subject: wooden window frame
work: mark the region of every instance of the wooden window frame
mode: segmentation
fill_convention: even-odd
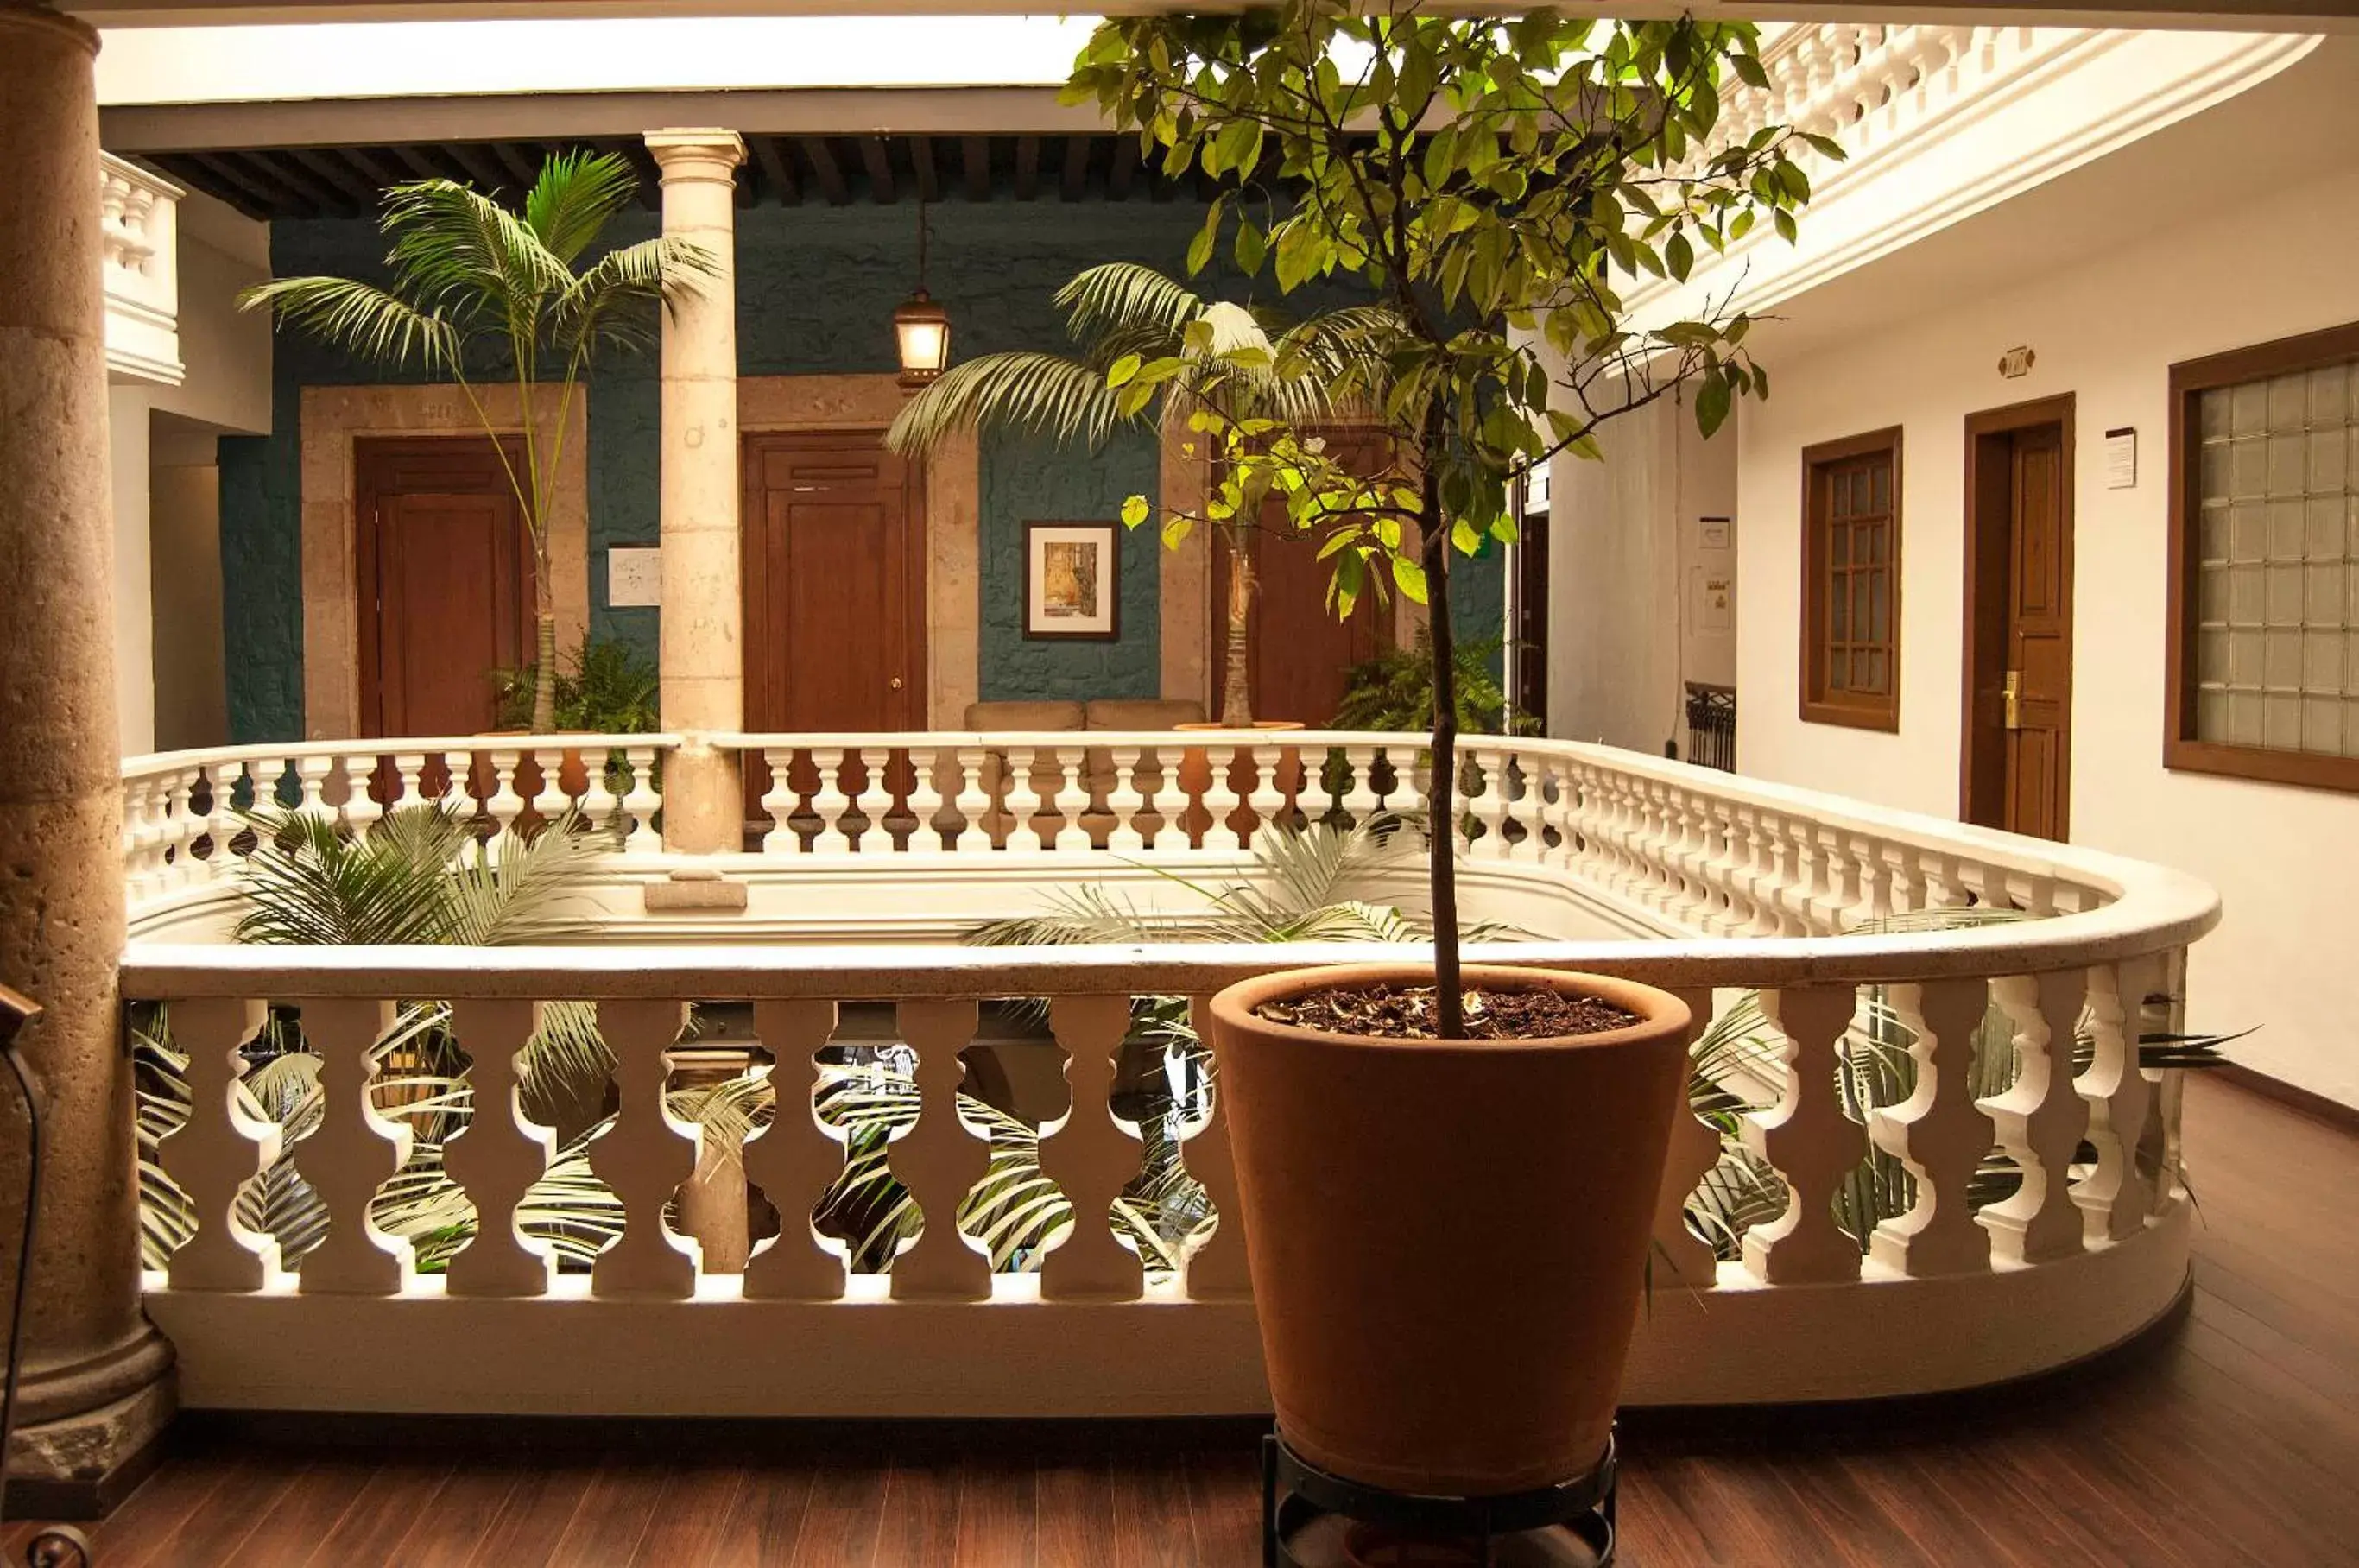
[[[1903,430],[1896,425],[1806,447],[1801,451],[1799,691],[1799,717],[1804,721],[1897,734],[1899,724],[1903,610]],[[1826,620],[1823,519],[1818,508],[1820,470],[1827,464],[1878,452],[1888,452],[1892,473],[1890,541],[1886,562],[1890,575],[1889,691],[1879,698],[1851,695],[1830,699],[1824,689],[1826,642],[1822,630]]]
[[[2169,539],[2164,764],[2167,769],[2213,774],[2295,786],[2359,792],[2359,759],[2197,739],[2196,732],[2198,673],[2194,648],[2198,627],[2192,617],[2201,560],[2190,535],[2201,508],[2200,441],[2192,440],[2194,408],[2201,392],[2359,358],[2359,323],[2351,323],[2171,365],[2168,431]]]

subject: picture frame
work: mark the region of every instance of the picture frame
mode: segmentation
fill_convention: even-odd
[[[1035,521],[1025,524],[1024,574],[1024,637],[1032,640],[1071,641],[1113,641],[1120,639],[1120,571],[1121,527],[1114,521]]]

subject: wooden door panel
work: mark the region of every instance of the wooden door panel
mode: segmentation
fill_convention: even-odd
[[[356,449],[363,727],[371,735],[468,735],[494,729],[498,720],[495,670],[519,668],[530,658],[531,561],[516,498],[499,452],[487,439],[436,438],[361,442]]]
[[[1348,671],[1391,644],[1395,626],[1392,604],[1379,604],[1374,593],[1364,595],[1349,619],[1340,620],[1327,608],[1330,563],[1316,559],[1321,538],[1293,532],[1281,501],[1266,504],[1259,527],[1249,537],[1257,590],[1250,618],[1246,676],[1254,716],[1258,721],[1291,720],[1317,729],[1330,724],[1348,685]],[[1216,719],[1227,672],[1227,610],[1233,565],[1231,546],[1224,531],[1215,544],[1211,620],[1210,709]],[[1347,467],[1373,475],[1386,463],[1386,442],[1373,431],[1330,432],[1330,447]]]
[[[2062,839],[2069,833],[2072,630],[2072,516],[2070,398],[1970,417],[1968,423],[1967,683],[1962,812],[1968,820],[2036,836]]]

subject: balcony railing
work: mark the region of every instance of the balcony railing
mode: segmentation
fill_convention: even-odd
[[[831,941],[825,917],[778,913],[866,881],[918,901],[956,886],[996,886],[1002,910],[1088,878],[1252,872],[1245,846],[1262,824],[1421,811],[1422,753],[1403,735],[1149,733],[711,736],[766,787],[744,853],[691,858],[662,851],[660,767],[673,737],[526,737],[312,744],[137,759],[125,768],[126,869],[137,936],[123,970],[127,997],[166,1004],[197,1109],[162,1149],[197,1224],[151,1284],[150,1311],[180,1346],[183,1397],[197,1406],[583,1412],[969,1414],[1250,1411],[1265,1405],[1217,1086],[1183,1105],[1180,1152],[1212,1219],[1173,1246],[1175,1267],[1149,1269],[1109,1209],[1142,1168],[1144,1127],[1118,1115],[1114,1072],[1139,997],[1183,998],[1195,1014],[1222,985],[1279,966],[1368,955],[1368,948],[1182,944],[1022,949]],[[1582,744],[1474,738],[1459,824],[1470,908],[1556,937],[1480,944],[1484,956],[1614,973],[1677,990],[1723,1045],[1676,1141],[1658,1216],[1652,1301],[1630,1373],[1634,1403],[1849,1398],[1996,1382],[2110,1346],[2166,1311],[2188,1271],[2173,1083],[2140,1065],[2140,1036],[2179,1027],[2185,948],[2217,919],[2209,889],[2165,869]],[[625,898],[595,940],[554,948],[263,948],[219,941],[250,838],[234,808],[257,796],[367,823],[394,802],[429,796],[525,831],[572,811],[614,829],[613,883],[658,882],[688,866],[763,886],[741,934],[682,944]],[[1071,1214],[1044,1256],[1003,1274],[951,1223],[995,1154],[962,1096],[990,1003],[1044,998],[1061,1105],[1040,1116],[1037,1163]],[[552,1002],[591,1004],[614,1058],[612,1122],[588,1160],[623,1213],[622,1237],[584,1269],[562,1269],[514,1216],[556,1150],[518,1108],[516,1060]],[[448,999],[478,1112],[450,1145],[446,1168],[479,1216],[475,1237],[433,1274],[372,1223],[372,1203],[408,1152],[370,1076],[398,1003]],[[743,1263],[708,1264],[681,1196],[710,1152],[665,1105],[690,1005],[746,1002],[778,1114],[743,1147],[743,1178],[783,1216],[778,1237]],[[908,1052],[916,1117],[888,1153],[924,1224],[886,1272],[856,1272],[802,1220],[844,1169],[843,1132],[810,1109],[854,1012]],[[239,1192],[278,1156],[279,1129],[236,1108],[231,1085],[271,1003],[296,1006],[326,1094],[323,1116],[292,1158],[328,1210],[325,1236],[291,1271],[237,1218]],[[1702,1190],[1744,1172],[1769,1205],[1736,1236],[1696,1218]],[[1871,1224],[1845,1202],[1867,1171],[1899,1193]],[[1857,1076],[1871,1058],[1907,1082],[1906,1094],[1862,1095]]]
[[[183,191],[175,184],[113,155],[102,154],[99,190],[102,215],[103,277],[106,310],[105,342],[110,371],[142,381],[178,387],[184,377],[178,331],[177,208]]]

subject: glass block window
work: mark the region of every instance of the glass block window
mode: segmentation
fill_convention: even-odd
[[[1898,684],[1899,433],[1896,429],[1810,448],[1805,452],[1802,716],[1810,721],[1897,729]]]
[[[2173,541],[2180,566],[2178,668],[2170,763],[2297,782],[2359,787],[2359,344],[2345,329],[2173,368],[2177,408],[2173,459],[2180,485]]]

